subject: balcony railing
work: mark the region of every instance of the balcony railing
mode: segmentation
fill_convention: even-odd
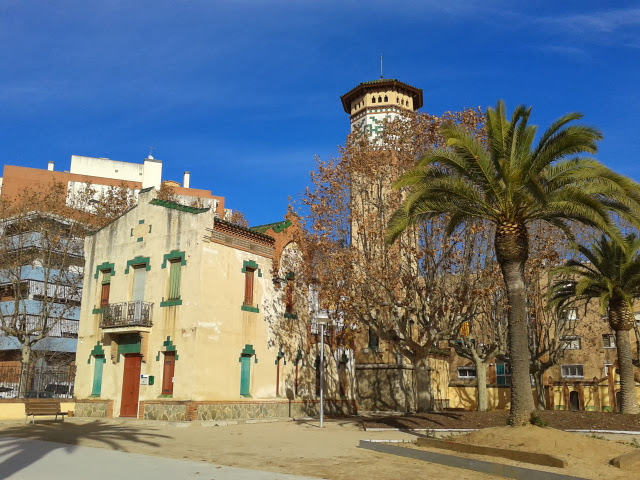
[[[5,315],[0,318],[6,332],[25,333],[32,336],[41,335],[44,331],[45,337],[53,337],[74,338],[78,338],[78,320],[69,318],[60,318],[53,316],[42,318],[42,315],[32,314],[19,314],[17,315]]]
[[[152,327],[152,312],[153,302],[132,301],[130,302],[113,303],[103,307],[103,311],[100,323],[101,328],[140,327]]]
[[[77,286],[64,284],[62,280],[57,281],[53,279],[47,282],[40,280],[25,279],[17,283],[0,282],[0,292],[5,299],[4,301],[13,301],[18,295],[21,300],[35,300],[53,303],[68,304],[68,303],[80,305],[82,294],[82,286]],[[78,275],[68,275],[65,281],[79,281],[81,277]]]

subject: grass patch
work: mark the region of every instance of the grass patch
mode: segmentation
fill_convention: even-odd
[[[548,423],[540,417],[538,413],[536,411],[532,412],[531,411],[530,419],[530,423],[535,426],[544,428],[548,426]]]

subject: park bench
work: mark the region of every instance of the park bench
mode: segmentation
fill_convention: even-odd
[[[59,414],[64,422],[64,416],[69,412],[62,412],[61,409],[60,402],[52,399],[48,399],[44,401],[42,400],[30,402],[25,402],[26,421],[28,422],[28,417],[32,415],[32,423],[35,423],[35,416],[55,416],[56,421]]]

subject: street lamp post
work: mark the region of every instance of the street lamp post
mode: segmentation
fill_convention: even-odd
[[[324,391],[323,387],[324,367],[324,333],[325,323],[323,322],[319,325],[321,325],[321,343],[320,366],[320,398],[319,427],[323,429],[324,405]]]
[[[324,387],[323,383],[324,371],[324,346],[325,326],[329,323],[329,319],[325,317],[317,317],[316,315],[315,319],[316,323],[320,325],[321,342],[320,363],[319,367],[320,371],[319,375],[320,377],[320,399],[319,422],[319,427],[323,429],[324,413]]]

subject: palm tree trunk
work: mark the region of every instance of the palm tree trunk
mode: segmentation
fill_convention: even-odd
[[[509,356],[512,372],[511,398],[509,423],[513,426],[525,425],[529,423],[531,414],[534,410],[534,405],[530,382],[530,358],[527,322],[527,307],[524,268],[528,255],[528,231],[524,224],[516,222],[504,222],[497,225],[495,236],[496,257],[501,268],[506,288],[509,307],[508,312],[508,336]]]
[[[618,367],[620,378],[622,403],[621,408],[622,413],[629,414],[635,414],[639,412],[638,403],[636,398],[635,387],[633,358],[629,336],[629,333],[635,321],[634,316],[626,301],[619,297],[613,297],[609,303],[609,312],[608,317],[611,328],[615,331],[618,360]]]
[[[620,329],[615,331],[616,335],[616,341],[620,378],[622,403],[621,408],[622,413],[627,414],[635,414],[639,413],[638,403],[636,398],[633,360],[631,346],[629,336],[629,330]]]
[[[528,331],[526,323],[526,294],[524,278],[524,262],[508,262],[505,264],[501,264],[509,303],[508,320],[508,334],[509,356],[512,372],[511,400],[509,421],[511,425],[516,426],[529,424],[531,414],[534,410],[533,398],[531,390],[529,367],[530,356],[528,346]]]

